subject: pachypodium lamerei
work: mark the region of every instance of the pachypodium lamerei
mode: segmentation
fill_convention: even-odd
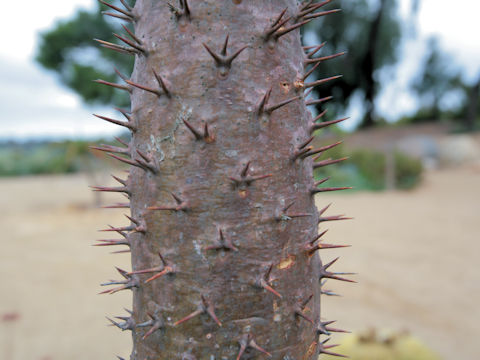
[[[135,68],[130,78],[119,74],[124,83],[96,82],[131,93],[131,109],[118,109],[125,119],[100,118],[127,128],[132,133],[131,142],[94,147],[131,166],[127,179],[114,178],[121,184],[117,187],[99,187],[94,190],[121,192],[130,200],[110,207],[130,209],[128,226],[105,229],[120,234],[120,239],[99,241],[101,246],[124,245],[132,256],[132,271],[117,269],[123,279],[102,284],[113,286],[104,292],[110,294],[127,289],[133,292],[133,308],[128,315],[110,321],[120,329],[133,331],[132,360],[183,359],[314,359],[320,353],[332,354],[323,336],[339,330],[328,326],[332,321],[322,321],[320,315],[320,295],[334,295],[321,287],[326,279],[352,281],[329,269],[336,260],[323,265],[317,251],[342,246],[322,243],[325,232],[318,235],[318,223],[347,219],[342,216],[323,216],[329,206],[317,211],[314,202],[315,193],[346,189],[320,186],[328,179],[313,183],[313,170],[345,159],[320,159],[320,155],[339,143],[317,148],[312,145],[316,131],[345,120],[322,121],[323,112],[313,119],[307,107],[331,99],[305,100],[312,89],[338,76],[307,82],[307,78],[321,62],[341,55],[317,56],[324,45],[302,47],[300,28],[315,19],[339,10],[321,10],[330,0],[320,2],[289,0],[230,0],[180,1],[137,0],[134,7],[122,0],[122,7],[102,2],[112,9],[106,14],[127,22],[124,35],[117,35],[120,45],[98,40],[101,46],[135,57]]]

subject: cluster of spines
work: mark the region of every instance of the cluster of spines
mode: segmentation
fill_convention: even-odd
[[[297,89],[307,90],[304,94],[290,98],[273,105],[269,104],[272,88],[267,90],[255,110],[257,116],[269,116],[276,110],[294,101],[307,98],[315,87],[341,77],[334,76],[310,82],[305,82],[323,61],[335,58],[345,53],[341,53],[315,58],[316,53],[324,47],[325,43],[319,45],[303,47],[305,52],[304,67],[312,66],[295,84]],[[293,16],[286,16],[286,8],[266,28],[262,36],[272,52],[281,37],[307,24],[313,19],[340,11],[339,9],[324,11],[317,11],[333,0],[328,0],[318,3],[311,0],[303,4]],[[162,265],[154,267],[130,272],[117,268],[124,279],[118,281],[112,280],[101,285],[120,285],[100,293],[112,294],[122,290],[133,289],[166,275],[174,275],[178,270],[175,265],[158,253]],[[310,137],[293,149],[291,157],[292,162],[301,161],[313,155],[313,169],[337,163],[347,158],[319,160],[324,152],[340,144],[340,142],[314,149],[310,144],[313,140],[315,131],[341,122],[348,118],[321,122],[326,110],[314,118],[309,126]],[[130,144],[116,138],[123,147],[104,145],[92,147],[94,149],[107,152],[109,156],[122,162],[141,169],[154,175],[158,174],[158,165],[153,157],[138,150],[134,155]],[[99,80],[94,80],[99,83],[132,93],[134,87],[149,92],[159,97],[164,96],[171,98],[172,85],[152,68],[158,87],[151,87],[133,82],[115,69],[116,72],[126,85]],[[101,46],[124,54],[148,57],[149,53],[147,46],[126,26],[122,24],[127,36],[113,34],[124,44],[121,45],[95,39]],[[142,323],[136,324],[132,312],[128,310],[130,317],[116,317],[123,322],[107,319],[114,325],[121,329],[134,331],[138,328],[150,328],[141,339],[145,339],[158,330],[165,329],[166,325],[160,312],[148,313],[149,319]],[[227,34],[220,52],[216,52],[208,45],[203,43],[204,48],[213,59],[221,77],[226,78],[234,61],[249,45],[239,46],[232,54],[228,55],[229,34]],[[135,232],[145,234],[148,230],[144,218],[137,219],[126,215],[132,225],[118,228],[112,226],[102,231],[117,232],[123,239],[99,240],[96,246],[124,245],[130,248],[131,244],[129,234]],[[257,175],[250,175],[251,161],[247,161],[237,175],[229,176],[234,188],[238,188],[240,197],[247,197],[247,189],[253,182],[271,177],[273,174]],[[215,313],[215,304],[203,294],[199,294],[198,308],[172,325],[177,326],[197,316],[207,314],[219,326],[223,326]],[[252,281],[252,285],[271,293],[279,299],[283,296],[273,288],[270,274],[275,264],[271,263]],[[355,282],[339,275],[352,275],[352,273],[339,273],[328,271],[329,267],[339,259],[337,258],[322,266],[320,270],[321,294],[331,296],[338,295],[322,288],[327,279]],[[131,6],[124,0],[120,0],[126,9],[120,8],[104,1],[98,0],[116,12],[103,12],[105,14],[134,24],[137,19]],[[326,231],[298,248],[311,258],[317,250],[344,247],[348,245],[323,244],[321,240]],[[218,228],[218,238],[213,245],[205,247],[205,251],[214,250],[232,251],[237,252],[237,248],[223,229]],[[192,14],[188,0],[179,0],[179,8],[167,2],[168,8],[175,14],[177,21],[184,23],[191,20]],[[238,360],[249,347],[269,356],[272,354],[256,344],[253,334],[247,332],[238,341],[239,347]],[[190,207],[188,201],[171,192],[175,205],[152,205],[145,210],[187,211]],[[128,128],[133,134],[137,131],[137,125],[129,111],[116,108],[127,120],[122,121],[95,114],[100,119]],[[183,120],[185,126],[192,133],[196,140],[211,143],[215,141],[215,135],[211,133],[206,122],[201,132],[187,120]],[[311,216],[311,214],[289,212],[294,202],[278,210],[274,217],[276,221],[290,220],[299,217]],[[314,325],[315,321],[307,316],[304,311],[313,294],[306,299],[299,300],[292,310],[294,317],[304,320]],[[131,195],[128,180],[113,177],[123,186],[117,187],[95,187],[94,191],[120,192],[129,199]],[[318,321],[315,334],[328,336],[333,332],[346,332],[329,326],[333,321]],[[349,189],[349,187],[318,187],[329,179],[326,178],[317,182],[309,191],[312,196],[320,192]],[[314,342],[316,352],[342,357],[344,356],[327,350],[337,345],[326,345],[328,339]],[[323,216],[329,205],[319,211],[318,223],[349,219],[342,215],[330,216]],[[314,100],[304,100],[307,107],[327,102],[332,96]],[[130,208],[130,202],[114,204],[105,208]],[[142,283],[138,275],[155,273]]]

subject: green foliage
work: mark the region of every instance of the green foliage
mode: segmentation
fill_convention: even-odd
[[[321,41],[327,41],[323,53],[331,53],[349,50],[349,55],[345,62],[325,62],[318,69],[323,73],[330,73],[335,69],[341,69],[340,73],[344,74],[344,78],[354,79],[364,76],[350,66],[356,66],[360,69],[370,46],[369,29],[379,9],[379,3],[366,0],[360,0],[352,2],[341,2],[342,13],[338,16],[333,15],[325,17],[318,21],[313,22],[307,30],[316,31]],[[385,9],[381,21],[376,45],[381,50],[375,53],[375,63],[378,68],[393,64],[398,60],[396,49],[401,38],[401,25],[397,15],[397,0],[382,0],[385,4]],[[338,4],[332,4],[330,8],[338,7]]]
[[[71,173],[81,171],[85,171],[93,157],[88,147],[88,143],[83,141],[65,141],[67,142],[55,143],[13,144],[4,144],[0,145],[0,176],[15,176],[45,174],[50,174]]]
[[[442,106],[447,97],[456,91],[462,93],[466,99],[467,86],[463,83],[459,69],[454,63],[451,55],[443,53],[437,38],[430,38],[427,43],[428,53],[424,60],[420,76],[416,76],[414,80],[411,84],[411,88],[422,101],[425,106],[420,110],[418,115],[411,120],[420,121],[436,121],[440,119],[443,111],[448,110]]]
[[[92,81],[99,78],[115,82],[121,80],[114,70],[115,65],[122,73],[130,74],[133,67],[133,57],[125,55],[100,47],[93,39],[98,38],[111,42],[117,41],[112,33],[120,33],[124,30],[117,23],[107,21],[97,8],[90,11],[81,10],[71,19],[58,22],[54,28],[41,33],[36,59],[43,67],[56,72],[63,83],[79,94],[87,103],[113,103],[119,106],[123,106],[129,104],[128,96],[122,92],[114,91],[112,87],[95,85]],[[99,5],[103,11],[107,9],[103,5]]]
[[[353,186],[355,190],[381,190],[385,189],[385,180],[386,158],[385,154],[378,151],[367,149],[356,149],[352,151],[346,150],[343,146],[339,146],[329,151],[329,157],[334,158],[341,158],[349,155],[349,159],[345,162],[335,166],[318,169],[315,174],[316,179],[319,180],[326,177],[330,177],[329,184],[332,186]],[[395,179],[396,187],[400,189],[410,189],[416,186],[420,182],[423,169],[421,161],[398,151],[394,153],[395,175]]]
[[[329,186],[342,187],[353,187],[353,190],[377,190],[364,176],[360,174],[357,168],[352,164],[345,165],[339,165],[327,167],[326,169],[321,171],[317,171],[315,175],[316,181],[326,177],[330,178],[328,182]]]
[[[319,40],[326,43],[320,56],[334,54],[348,50],[348,55],[340,59],[323,62],[314,73],[317,78],[322,78],[342,73],[343,78],[324,84],[319,91],[319,98],[333,94],[336,100],[334,104],[328,104],[335,112],[344,111],[355,92],[360,94],[368,101],[372,101],[380,86],[374,73],[395,63],[398,59],[396,51],[402,35],[401,24],[398,17],[396,0],[383,0],[379,1],[357,0],[355,1],[345,1],[341,3],[342,13],[323,17],[309,24],[305,32],[315,32]],[[327,9],[338,7],[338,3],[333,3]]]
[[[383,153],[371,150],[363,149],[361,150],[356,150],[351,153],[351,161],[355,166],[360,174],[365,178],[373,190],[382,190],[385,186],[385,169],[386,165],[385,156]]]
[[[345,336],[339,347],[330,350],[347,356],[352,360],[440,360],[439,356],[428,348],[420,341],[416,338],[407,334],[386,334],[382,337],[374,333],[372,334],[357,334]],[[337,357],[326,355],[322,355],[321,359],[337,359]]]
[[[398,151],[394,153],[395,168],[396,178],[396,184],[398,188],[403,189],[410,189],[414,187],[418,184],[421,179],[421,174],[423,170],[422,162],[418,159],[408,156],[401,152]]]

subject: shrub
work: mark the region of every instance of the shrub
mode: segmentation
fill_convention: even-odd
[[[385,153],[379,151],[368,149],[358,149],[349,151],[339,145],[338,147],[331,150],[332,158],[341,158],[345,156],[350,156],[349,160],[339,166],[325,169],[320,169],[314,174],[318,180],[327,177],[331,178],[330,183],[334,186],[352,186],[357,190],[381,190],[385,189],[386,158]],[[402,189],[409,189],[414,187],[420,182],[423,169],[421,160],[407,155],[399,151],[394,152],[395,176],[395,183],[397,188]]]
[[[423,169],[422,163],[419,159],[408,156],[401,152],[398,151],[394,153],[395,165],[396,183],[398,188],[403,189],[409,189],[414,187],[420,182]]]

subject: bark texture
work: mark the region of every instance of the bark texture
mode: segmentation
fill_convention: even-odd
[[[131,110],[124,114],[132,131],[132,141],[119,157],[133,166],[120,191],[128,193],[132,224],[122,229],[110,229],[121,233],[132,254],[132,272],[119,270],[124,279],[108,292],[126,289],[133,290],[133,312],[119,326],[132,331],[134,345],[131,360],[186,359],[210,360],[215,359],[314,359],[323,348],[319,343],[321,279],[327,273],[315,251],[319,214],[314,204],[313,164],[307,143],[313,132],[313,122],[304,102],[304,62],[306,58],[301,42],[299,29],[277,36],[284,30],[305,20],[298,16],[303,6],[295,0],[241,1],[212,0],[171,3],[155,0],[139,0],[129,12],[135,29],[135,47],[122,50],[136,54],[135,68],[125,87],[131,94]]]

